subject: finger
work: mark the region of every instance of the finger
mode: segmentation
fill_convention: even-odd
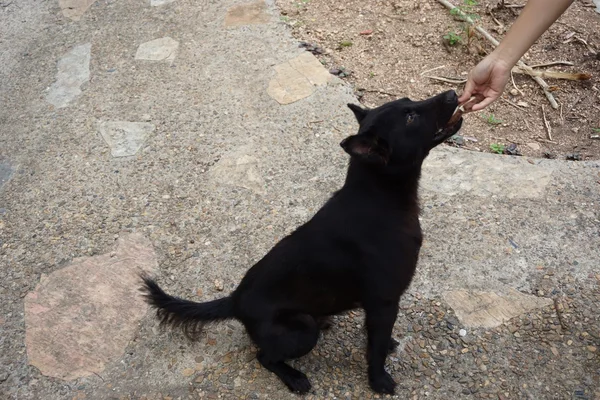
[[[475,87],[475,85],[473,81],[469,79],[466,83],[465,88],[464,86],[463,92],[459,98],[459,103],[462,103],[469,100]]]
[[[493,97],[486,97],[484,100],[474,105],[473,104],[472,111],[479,111],[485,108],[497,99]]]

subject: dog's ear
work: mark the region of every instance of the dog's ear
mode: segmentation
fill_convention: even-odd
[[[353,135],[343,140],[340,145],[347,153],[369,163],[385,165],[390,161],[391,149],[386,141],[374,135]]]
[[[360,124],[363,119],[365,118],[369,111],[369,110],[361,108],[360,106],[353,104],[348,103],[347,105],[354,114],[359,124]]]

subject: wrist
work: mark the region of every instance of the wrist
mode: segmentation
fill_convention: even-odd
[[[520,59],[521,55],[509,49],[503,49],[499,47],[496,49],[486,57],[490,63],[500,70],[505,71],[510,71]]]

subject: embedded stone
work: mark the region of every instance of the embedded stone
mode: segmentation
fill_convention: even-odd
[[[82,93],[81,86],[89,81],[90,73],[91,43],[87,43],[75,47],[71,50],[59,60],[57,65],[58,71],[56,76],[56,80],[50,87],[46,97],[47,101],[58,108],[66,107],[71,102]]]
[[[72,380],[101,373],[106,365],[119,359],[138,328],[138,324],[147,311],[147,306],[139,292],[140,283],[139,272],[152,273],[157,267],[157,258],[151,244],[140,234],[131,234],[118,239],[116,253],[74,259],[71,264],[46,276],[42,276],[36,288],[25,296],[24,304],[26,332],[25,341],[29,363],[39,369],[43,375],[65,380]]]
[[[13,170],[12,166],[8,162],[2,161],[0,161],[0,189],[10,180],[13,174]]]
[[[255,2],[232,6],[228,9],[225,17],[224,24],[226,26],[236,26],[254,24],[263,24],[269,22],[270,17],[267,11],[266,3],[262,1]]]
[[[270,82],[267,89],[268,94],[279,103],[283,105],[292,103],[307,97],[315,91],[315,87],[326,85],[333,77],[324,67],[312,53],[306,52],[293,59],[274,67],[276,75]]]
[[[536,309],[542,308],[553,304],[552,299],[533,296],[524,294],[511,288],[507,293],[483,292],[477,292],[465,290],[458,290],[445,293],[443,297],[447,303],[451,306],[461,323],[469,327],[475,327],[492,328],[500,325],[513,318]]]
[[[258,169],[258,158],[246,153],[247,149],[240,149],[225,155],[212,167],[211,174],[219,184],[226,184],[245,188],[253,191],[259,194],[265,194],[265,183]]]
[[[141,44],[138,48],[135,57],[137,60],[160,61],[167,61],[172,62],[175,58],[179,43],[175,40],[169,37],[163,37]]]
[[[151,0],[150,2],[151,6],[160,6],[172,3],[176,1],[177,0]]]
[[[59,5],[61,9],[64,16],[70,19],[75,21],[79,21],[84,13],[87,11],[96,0],[59,0]]]
[[[98,131],[110,148],[112,157],[125,157],[135,155],[144,144],[149,136],[155,130],[155,125],[145,122],[111,121],[104,121],[97,124]]]

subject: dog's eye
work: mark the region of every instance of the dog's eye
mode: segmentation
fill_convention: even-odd
[[[411,112],[407,114],[407,124],[411,124],[412,123],[417,119],[418,115],[416,113],[412,112]]]

